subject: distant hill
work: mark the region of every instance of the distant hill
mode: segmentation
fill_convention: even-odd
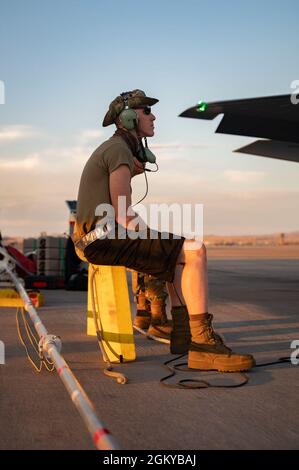
[[[206,235],[204,238],[206,245],[225,246],[230,246],[234,245],[245,246],[257,246],[298,245],[299,243],[299,231],[285,233],[273,234],[242,236],[232,236]]]
[[[218,246],[231,246],[235,245],[242,246],[259,246],[292,245],[299,245],[299,231],[292,232],[281,234],[250,235],[239,235],[226,236],[220,235],[205,235],[204,240],[207,245]],[[8,236],[3,238],[4,245],[9,244],[22,251],[23,241],[23,237],[18,237]]]

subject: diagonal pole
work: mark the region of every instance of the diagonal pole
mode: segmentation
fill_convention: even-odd
[[[59,376],[68,392],[75,406],[79,412],[92,437],[95,447],[100,450],[117,450],[119,447],[114,438],[98,418],[92,403],[61,354],[61,341],[59,337],[54,335],[49,334],[38,315],[37,312],[20,280],[13,271],[14,267],[14,260],[3,247],[0,247],[0,272],[4,270],[10,277],[24,303],[25,310],[27,311],[40,338],[39,347],[41,353],[51,359]]]

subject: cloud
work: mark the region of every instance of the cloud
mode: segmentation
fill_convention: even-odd
[[[21,160],[0,160],[0,169],[5,170],[31,170],[39,166],[40,162],[40,159],[38,154],[32,154],[32,155],[25,158]]]
[[[62,145],[58,143],[47,146],[34,153],[25,155],[22,157],[17,157],[11,152],[3,158],[0,158],[0,166],[1,172],[0,185],[5,183],[6,171],[10,178],[12,169],[14,172],[14,179],[22,177],[23,171],[32,171],[38,170],[38,179],[64,175],[64,179],[68,179],[68,176],[76,174],[80,175],[83,167],[85,163],[97,145],[96,141],[101,139],[102,131],[97,129],[85,129],[78,133],[70,145]],[[15,142],[19,139],[39,135],[34,128],[27,126],[7,126],[0,129],[0,142]]]
[[[167,149],[178,150],[194,148],[206,148],[211,146],[200,144],[191,144],[171,143],[164,143],[166,144],[160,143],[162,144],[153,144],[152,143],[151,148],[160,149]]]
[[[65,145],[65,143],[53,145],[40,151],[40,156],[44,166],[52,173],[58,172],[60,173],[64,170],[68,172],[73,171],[81,172],[84,165],[95,149],[106,139],[105,132],[100,129],[84,129],[77,133],[70,145]]]
[[[5,104],[5,85],[3,81],[1,79],[0,82],[0,105],[3,104]]]
[[[260,171],[238,171],[227,165],[218,170],[211,170],[202,163],[201,154],[207,158],[214,157],[214,145],[206,150],[199,150],[205,145],[191,145],[172,142],[152,145],[156,152],[161,171],[155,174],[147,174],[149,181],[149,193],[144,203],[171,203],[175,202],[186,203],[203,203],[205,212],[205,233],[247,233],[271,231],[285,231],[297,228],[298,224],[296,218],[299,193],[295,191],[262,191],[255,187],[246,187],[246,183],[258,182],[265,177],[265,173]],[[49,233],[68,230],[68,211],[64,200],[76,198],[83,166],[93,151],[106,137],[105,130],[97,129],[82,129],[68,140],[51,140],[39,150],[23,155],[22,159],[17,160],[17,156],[10,151],[11,156],[7,155],[0,162],[0,227],[5,234],[18,235],[37,235],[43,230]],[[139,177],[132,180],[134,204],[145,195],[145,177]],[[187,161],[192,165],[188,171]]]
[[[14,142],[19,140],[31,138],[39,136],[40,134],[38,131],[31,126],[23,125],[12,125],[10,126],[5,126],[1,128],[0,129],[0,143]]]
[[[149,148],[156,154],[157,158],[160,163],[165,162],[171,162],[176,161],[176,164],[182,164],[185,169],[186,161],[192,161],[192,166],[196,160],[197,156],[203,154],[205,150],[205,152],[210,150],[211,146],[203,144],[195,144],[173,143],[167,143],[153,144],[149,143]],[[181,170],[178,168],[179,172]]]
[[[101,139],[103,135],[103,131],[100,129],[86,129],[82,130],[78,137],[78,143],[83,146],[87,145],[96,140],[100,140]]]
[[[288,232],[298,230],[298,218],[297,218],[299,195],[299,191],[252,191],[252,197],[244,200],[242,191],[223,192],[212,188],[206,191],[197,199],[195,194],[193,199],[184,195],[164,194],[156,193],[152,187],[152,192],[143,203],[199,203],[204,204],[205,233],[214,234],[252,234]],[[29,175],[27,179],[17,179],[9,181],[5,187],[0,184],[0,227],[4,235],[33,236],[38,236],[41,230],[50,233],[62,233],[68,229],[68,210],[64,200],[77,198],[78,182],[74,177],[66,180],[64,176],[54,180],[43,174],[40,179]],[[139,194],[132,195],[135,203],[144,195],[144,186]]]
[[[264,172],[256,171],[246,171],[232,170],[228,170],[223,172],[226,179],[233,183],[253,183],[261,181],[264,178],[265,174]]]

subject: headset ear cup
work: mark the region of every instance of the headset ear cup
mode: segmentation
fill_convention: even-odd
[[[152,163],[156,163],[156,157],[150,149],[146,147],[144,150],[145,150],[146,160],[147,162]]]
[[[138,160],[144,163],[148,163],[146,162],[152,163],[156,163],[156,156],[146,147],[144,147],[143,150],[139,150],[138,157],[137,155]]]
[[[129,109],[125,109],[120,113],[119,118],[120,121],[124,128],[128,130],[133,130],[135,127],[135,120],[137,125],[138,121],[138,116],[136,112],[132,109],[128,108]]]

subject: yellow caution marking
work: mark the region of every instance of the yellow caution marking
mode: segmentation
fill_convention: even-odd
[[[99,325],[102,328],[101,333],[104,340],[103,345],[109,360],[113,363],[132,361],[136,359],[135,344],[134,340],[129,295],[126,274],[126,268],[117,266],[95,266],[89,266],[88,304],[87,329],[87,335],[96,335],[96,331],[93,319],[92,310],[92,303],[91,299],[92,291],[91,287],[92,269],[96,270],[94,277],[94,287],[95,307]]]

